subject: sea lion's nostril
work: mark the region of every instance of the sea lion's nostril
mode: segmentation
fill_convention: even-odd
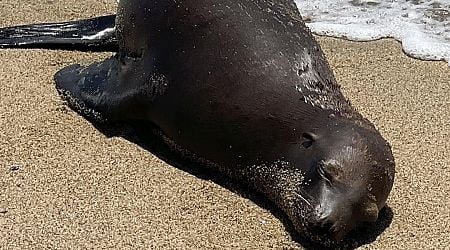
[[[318,222],[316,230],[317,233],[335,241],[341,241],[345,235],[347,231],[346,226],[345,224],[342,224],[338,221],[330,217],[327,217]]]
[[[327,220],[323,222],[322,221],[321,227],[323,232],[331,232],[332,228],[333,229],[334,224],[331,220]]]
[[[327,234],[331,233],[336,224],[334,219],[331,214],[326,214],[328,215],[321,214],[318,219],[316,224],[317,230],[320,234]]]
[[[345,226],[335,226],[332,228],[331,237],[332,239],[336,241],[341,241],[344,237],[348,231]]]
[[[367,205],[364,210],[364,222],[375,222],[378,218],[378,206],[374,203],[372,202],[368,204]]]

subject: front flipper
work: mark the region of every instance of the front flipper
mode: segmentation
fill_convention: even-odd
[[[167,79],[161,74],[156,74],[152,63],[146,63],[146,60],[130,58],[119,60],[117,56],[114,56],[101,62],[92,64],[88,66],[72,65],[62,69],[55,76],[56,87],[59,93],[75,111],[96,122],[117,121],[132,119],[143,119],[147,114],[152,101],[158,95],[162,93],[167,85]]]
[[[108,86],[117,84],[118,78],[118,66],[115,58],[113,57],[101,62],[95,63],[87,67],[76,64],[64,68],[55,74],[54,78],[56,83],[57,90],[63,99],[67,101],[69,106],[81,114],[98,122],[105,121],[111,112],[111,107],[108,107],[105,102],[107,97],[105,89]]]

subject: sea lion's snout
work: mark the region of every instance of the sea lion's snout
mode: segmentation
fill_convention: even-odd
[[[352,197],[345,194],[337,195],[330,190],[324,191],[324,195],[315,209],[315,217],[314,230],[315,234],[325,236],[325,237],[337,242],[342,240],[352,230],[365,224],[374,223],[378,218],[379,209],[375,202],[367,201],[361,202],[361,198]]]
[[[330,239],[334,241],[338,242],[342,240],[349,230],[345,223],[339,222],[341,221],[336,221],[328,219],[324,219],[323,221],[319,221],[320,224],[317,225],[318,229],[319,230],[317,230],[320,235],[325,235]]]
[[[367,184],[371,178],[369,171],[359,171],[366,168],[360,167],[360,161],[355,161],[352,159],[359,159],[357,151],[354,147],[351,154],[340,154],[343,158],[323,160],[318,163],[317,170],[317,174],[319,177],[317,202],[313,214],[313,232],[320,237],[324,237],[336,242],[342,241],[347,234],[354,229],[363,225],[374,223],[378,218],[380,207],[377,205],[375,196],[367,189]]]
[[[362,206],[357,205],[353,205],[353,209],[351,208],[345,211],[341,208],[337,208],[330,213],[326,215],[320,212],[318,216],[319,218],[316,225],[318,228],[319,233],[327,234],[332,239],[336,241],[340,241],[344,238],[346,234],[354,229],[363,225],[368,225],[374,223],[378,219],[379,209],[375,203],[367,203]],[[352,203],[348,205],[352,207]]]
[[[335,191],[328,188],[324,187],[321,198],[314,211],[315,216],[314,221],[314,233],[321,236],[324,236],[329,239],[336,241],[341,241],[347,233],[354,227],[355,221],[352,214],[350,201],[343,196],[342,195],[336,196]]]
[[[306,169],[304,180],[296,192],[298,199],[293,202],[294,206],[287,204],[286,211],[294,223],[298,231],[304,233],[313,241],[328,245],[340,244],[345,241],[345,237],[352,231],[358,228],[370,226],[378,220],[380,210],[384,207],[394,179],[394,162],[391,149],[380,133],[369,126],[357,126],[353,123],[343,120],[322,130],[318,130],[313,133],[304,133],[301,141],[291,151],[290,158],[294,165],[294,169]]]
[[[323,210],[319,209],[316,214],[317,218],[314,230],[316,234],[327,236],[325,237],[337,241],[341,241],[350,229],[351,224],[349,222],[348,216],[341,216],[337,214],[334,210],[326,214],[324,214]]]

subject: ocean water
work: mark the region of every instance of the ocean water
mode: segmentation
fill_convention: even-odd
[[[357,41],[368,41],[383,38],[393,38],[401,42],[404,52],[413,57],[426,60],[445,60],[450,64],[450,0],[295,0],[301,14],[311,31],[319,35],[339,37]]]

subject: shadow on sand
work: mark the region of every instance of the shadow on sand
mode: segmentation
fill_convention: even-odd
[[[390,226],[394,214],[391,208],[387,206],[381,210],[377,221],[369,227],[359,228],[351,232],[339,245],[329,246],[328,247],[311,241],[301,236],[295,229],[288,217],[276,205],[261,194],[251,189],[247,186],[225,177],[218,172],[183,158],[170,149],[163,141],[163,140],[152,131],[158,128],[150,123],[139,122],[123,124],[99,124],[91,122],[98,130],[108,137],[121,137],[145,149],[170,165],[187,172],[199,178],[212,181],[217,184],[247,199],[249,199],[261,207],[268,210],[283,223],[284,227],[288,231],[292,238],[306,249],[354,249],[360,246],[373,242],[384,230]]]

